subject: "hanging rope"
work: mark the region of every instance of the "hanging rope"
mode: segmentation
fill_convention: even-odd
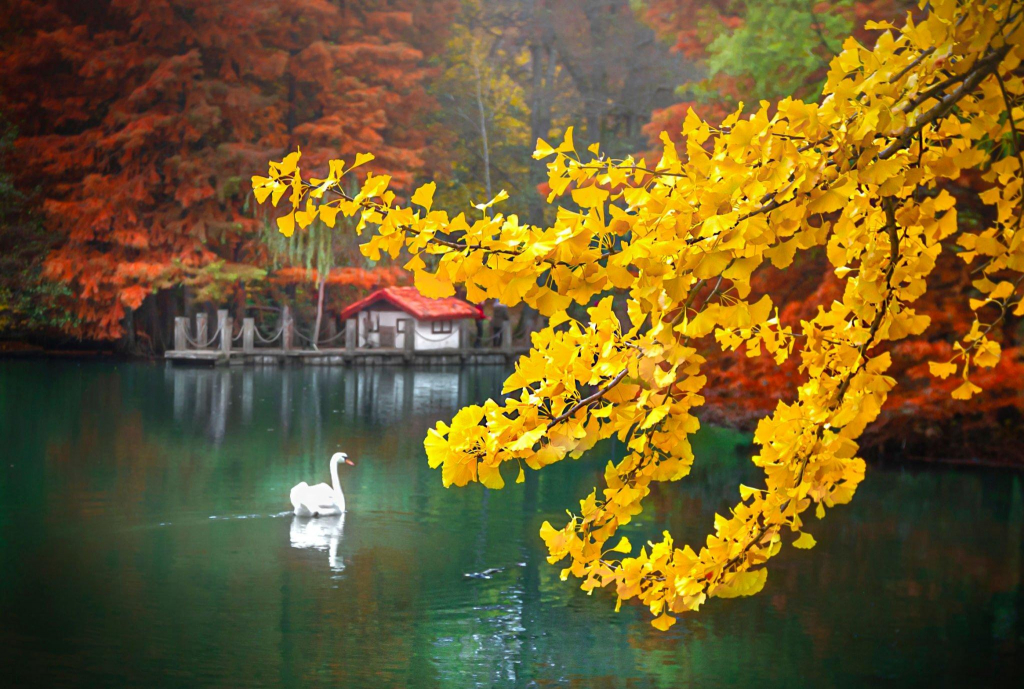
[[[342,330],[331,337],[326,339],[320,339],[315,343],[313,343],[312,339],[306,336],[296,328],[295,332],[296,336],[310,345],[315,348],[332,342],[338,339],[344,335],[346,331]]]
[[[220,326],[219,323],[217,329],[206,343],[201,344],[189,336],[187,326],[184,333],[187,342],[197,349],[205,349],[212,345],[220,333]]]
[[[324,339],[319,340],[318,344],[326,344],[334,341],[338,339],[345,334],[345,329],[340,331],[330,338]]]
[[[272,336],[268,338],[263,336],[260,332],[258,328],[254,327],[254,332],[256,339],[266,344],[270,344],[274,342],[283,334],[284,328],[284,324],[282,324],[277,333]]]

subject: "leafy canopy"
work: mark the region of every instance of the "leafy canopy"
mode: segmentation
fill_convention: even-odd
[[[751,89],[761,97],[775,99],[798,93],[820,93],[820,82],[814,83],[808,76],[822,71],[823,53],[831,55],[853,28],[852,21],[842,13],[835,11],[819,14],[815,12],[815,3],[802,0],[778,0],[769,3],[755,2],[746,6],[742,24],[734,29],[720,32],[707,47],[707,64],[709,78],[719,73],[745,80]],[[849,2],[834,3],[841,7]]]
[[[745,115],[742,107],[715,127],[689,112],[682,152],[665,136],[661,160],[609,159],[594,144],[585,158],[575,149],[571,128],[557,146],[538,141],[535,158],[548,160],[549,201],[570,194],[551,227],[529,226],[514,215],[450,214],[432,208],[433,184],[419,188],[408,206],[397,203],[386,175],[368,174],[356,194],[347,194],[340,180],[355,168],[334,160],[327,178],[302,178],[297,151],[252,180],[259,202],[287,200],[288,213],[278,221],[285,234],[319,219],[332,226],[340,214],[358,219],[358,231],[375,228],[361,249],[370,258],[409,252],[417,286],[428,296],[447,296],[464,283],[468,299],[530,304],[550,319],[505,384],[506,401],[470,406],[430,431],[425,443],[430,466],[441,468],[444,485],[503,487],[503,464],[518,474],[583,454],[602,438],[617,436],[629,453],[605,469],[605,488],[591,492],[561,529],[546,522],[540,530],[553,562],[566,561],[562,577],[577,576],[583,589],[612,588],[620,601],[636,598],[649,607],[659,630],[673,625],[676,613],[698,609],[708,598],[756,594],[766,583],[766,563],[789,538],[798,549],[814,547],[804,519],[849,501],[865,473],[856,438],[878,414],[894,384],[886,344],[924,333],[930,320],[914,310],[941,251],[957,252],[976,279],[975,320],[949,360],[932,363],[934,375],[963,377],[953,397],[968,400],[980,390],[970,379],[971,368],[995,366],[1001,351],[986,335],[1009,309],[1024,312],[1018,288],[1024,274],[1024,233],[1020,224],[1024,173],[1020,139],[1024,83],[1017,73],[1024,51],[1022,3],[936,0],[920,23],[870,25],[880,33],[872,49],[849,38],[832,62],[820,105],[788,99]],[[702,404],[704,355],[712,340],[728,351],[743,348],[748,356],[799,357],[804,383],[757,426],[755,463],[766,472],[763,487],[739,486],[740,500],[727,515],[715,516],[714,530],[702,547],[676,546],[670,534],[637,549],[614,534],[640,512],[653,483],[686,477],[694,459],[688,439],[700,426],[693,410]],[[785,269],[796,253],[824,245],[832,268],[845,285],[841,299],[820,306],[816,316],[798,324],[781,323],[771,297],[750,298],[750,274],[767,261]],[[957,228],[957,201],[940,184],[971,168],[982,171],[994,220],[976,230]],[[611,309],[611,290],[628,291],[628,323],[621,323]],[[587,323],[566,314],[573,301],[589,306]]]

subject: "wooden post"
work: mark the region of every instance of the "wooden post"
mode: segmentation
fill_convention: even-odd
[[[459,331],[458,346],[460,350],[467,352],[470,348],[470,327],[471,321],[467,319],[459,320]]]
[[[293,346],[293,324],[291,310],[287,304],[283,309],[282,322],[283,320],[282,343],[282,349],[289,352]]]
[[[231,336],[231,326],[227,309],[218,309],[217,314],[217,318],[219,338],[219,347],[221,351],[226,353],[230,351]]]
[[[229,316],[227,310],[218,310],[218,328],[220,335],[220,349],[223,354],[230,355],[232,341],[233,321]]]
[[[208,315],[204,312],[196,313],[196,340],[198,349],[207,349],[208,327]]]
[[[511,322],[507,320],[501,324],[501,348],[504,353],[508,355],[512,354],[512,335]]]
[[[254,318],[244,318],[242,332],[243,352],[250,355],[254,349],[254,337],[255,329]]]
[[[345,349],[351,351],[358,347],[358,343],[357,339],[358,333],[358,322],[356,318],[348,318],[345,323]]]
[[[184,351],[188,349],[187,335],[188,321],[187,317],[175,317],[174,322],[174,349],[177,351]]]

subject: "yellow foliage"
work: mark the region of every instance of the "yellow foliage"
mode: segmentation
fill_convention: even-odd
[[[804,532],[792,543],[795,548],[808,549],[812,548],[816,545],[816,541],[811,534]]]
[[[368,257],[409,252],[417,286],[428,296],[447,296],[461,283],[472,301],[495,297],[511,306],[524,301],[550,319],[505,384],[506,400],[467,407],[429,432],[425,445],[431,467],[441,467],[443,484],[503,486],[502,464],[535,470],[583,453],[601,438],[618,437],[630,453],[605,471],[605,488],[592,492],[561,529],[545,522],[540,532],[552,563],[566,561],[561,577],[579,577],[583,589],[608,588],[621,600],[637,599],[649,608],[659,629],[671,627],[677,613],[695,611],[710,598],[752,595],[766,585],[766,562],[781,550],[784,530],[801,531],[803,513],[849,502],[865,474],[856,439],[878,414],[893,386],[886,343],[921,334],[930,323],[913,309],[942,250],[956,250],[976,276],[978,318],[948,362],[929,365],[940,378],[962,370],[964,381],[952,396],[966,400],[981,390],[968,379],[969,365],[994,366],[1001,352],[986,336],[1012,304],[1020,308],[1024,245],[1021,215],[1024,166],[1017,138],[1024,83],[1015,73],[1024,55],[1021,2],[931,1],[931,12],[916,23],[883,32],[872,50],[850,39],[832,65],[820,105],[788,99],[745,115],[742,107],[718,127],[687,115],[685,157],[667,139],[661,161],[579,157],[570,130],[556,147],[539,140],[535,157],[547,161],[552,200],[570,190],[576,205],[559,208],[554,225],[535,228],[500,212],[471,221],[431,209],[433,187],[422,187],[411,197],[418,208],[397,206],[387,176],[367,176],[358,194],[349,195],[339,181],[345,166],[335,160],[329,180],[303,181],[297,151],[252,181],[258,202],[279,201],[289,189],[290,210],[279,225],[286,234],[314,217],[359,216],[359,229],[375,228],[362,247]],[[698,549],[675,546],[669,533],[634,552],[626,538],[608,548],[619,527],[641,512],[652,483],[684,478],[694,459],[688,438],[700,428],[693,411],[702,404],[704,348],[716,345],[783,360],[796,350],[805,381],[757,425],[755,464],[766,471],[763,488],[740,487],[740,500]],[[807,322],[782,324],[770,298],[748,301],[750,273],[766,262],[788,267],[796,253],[821,245],[846,289]],[[967,168],[977,168],[992,188],[983,198],[996,208],[991,225],[958,229],[955,202],[937,183]],[[628,321],[620,324],[607,296],[613,288],[628,292]],[[566,315],[571,302],[592,305],[585,323]],[[1006,141],[1011,154],[993,156],[994,141]],[[800,549],[815,545],[805,532],[793,544]],[[476,207],[486,211],[506,194]]]

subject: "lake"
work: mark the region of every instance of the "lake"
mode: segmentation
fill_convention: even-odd
[[[459,406],[499,395],[505,368],[442,370],[311,368],[188,369],[149,363],[0,360],[0,685],[16,687],[788,687],[1006,686],[1024,674],[1024,490],[1021,473],[926,466],[872,466],[852,503],[807,526],[819,543],[811,552],[787,548],[772,562],[765,591],[753,598],[713,601],[663,634],[651,628],[647,611],[627,603],[615,614],[613,596],[599,590],[589,597],[547,563],[538,530],[545,518],[558,525],[600,479],[603,464],[622,448],[608,442],[580,461],[564,461],[500,490],[443,488],[439,471],[428,469],[421,439],[437,419],[449,419]],[[708,428],[697,437],[695,471],[681,483],[659,487],[627,532],[635,545],[669,528],[680,542],[702,543],[715,514],[736,502],[738,483],[758,484],[748,435]],[[287,513],[289,487],[300,481],[329,481],[328,457],[342,449],[357,463],[340,471],[350,510],[343,520],[298,521]]]

